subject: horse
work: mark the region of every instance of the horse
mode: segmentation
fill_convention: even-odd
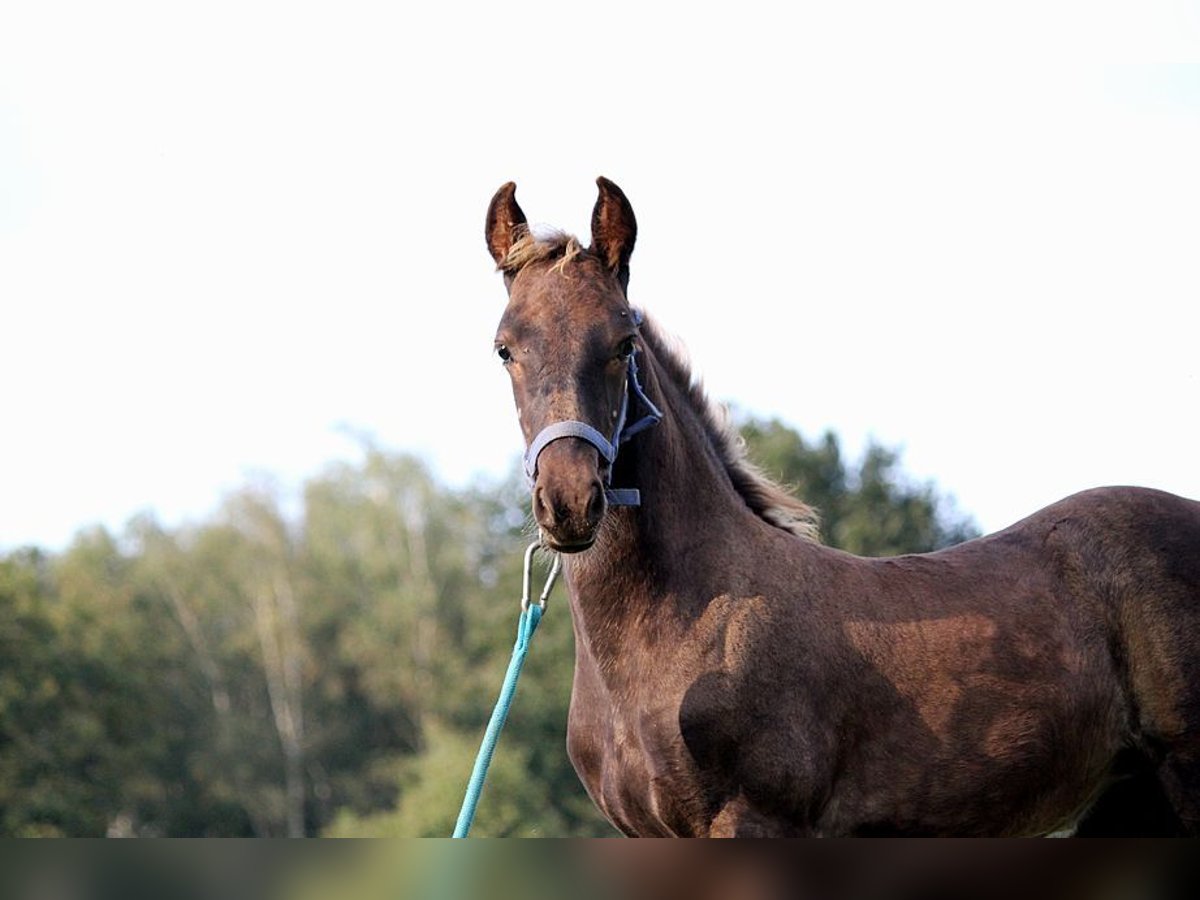
[[[1148,488],[1104,487],[1072,495],[999,532],[935,552],[886,558],[859,558],[820,543],[814,510],[754,467],[723,409],[709,401],[674,342],[628,300],[629,264],[638,229],[631,204],[617,184],[600,177],[589,246],[562,232],[532,234],[509,181],[490,200],[485,227],[487,246],[508,291],[494,346],[509,375],[523,435],[534,523],[545,546],[562,558],[576,651],[567,739],[568,756],[593,802],[618,830],[629,836],[746,836],[1195,834],[1200,824],[1200,503]]]

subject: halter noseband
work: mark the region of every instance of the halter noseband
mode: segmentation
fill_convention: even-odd
[[[595,428],[581,421],[567,420],[548,425],[537,434],[526,452],[524,459],[525,472],[531,488],[536,480],[538,456],[551,442],[564,438],[579,438],[593,445],[607,464],[605,476],[605,496],[610,506],[640,506],[640,492],[635,488],[613,488],[609,486],[613,468],[620,446],[642,431],[658,423],[663,414],[647,397],[639,380],[636,358],[638,352],[636,348],[628,360],[627,381],[612,438],[607,438]],[[627,424],[631,396],[635,404],[640,404],[645,412],[631,424]],[[638,309],[632,309],[633,323],[639,329],[644,318]]]

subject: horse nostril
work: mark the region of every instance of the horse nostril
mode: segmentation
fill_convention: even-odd
[[[598,481],[593,483],[592,489],[587,508],[587,516],[589,523],[595,524],[599,521],[604,511],[604,505],[605,499],[602,485]]]
[[[540,486],[535,489],[533,496],[535,519],[544,526],[553,526],[556,521],[553,505],[546,500],[544,489]]]

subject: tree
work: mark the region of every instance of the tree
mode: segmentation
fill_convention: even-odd
[[[863,556],[882,556],[924,552],[950,546],[979,535],[973,521],[957,513],[951,500],[940,495],[931,483],[913,484],[899,468],[899,453],[871,442],[861,462],[854,470],[845,465],[837,436],[827,431],[817,443],[809,445],[798,433],[778,420],[748,419],[741,428],[751,456],[767,474],[792,487],[796,494],[819,509],[822,538],[831,545]]]

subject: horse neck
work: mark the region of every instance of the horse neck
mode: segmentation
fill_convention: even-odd
[[[621,447],[613,478],[616,487],[637,487],[642,495],[640,507],[610,509],[593,548],[566,560],[566,572],[577,628],[592,639],[605,634],[614,640],[631,630],[623,627],[627,620],[683,627],[702,614],[705,601],[729,590],[729,584],[749,557],[744,548],[755,520],[733,485],[701,412],[687,390],[668,375],[649,346],[641,363],[644,387],[663,413],[663,420]]]

